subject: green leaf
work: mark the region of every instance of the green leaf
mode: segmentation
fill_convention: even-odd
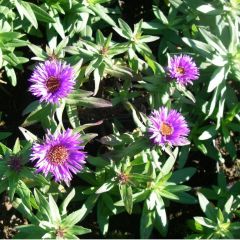
[[[125,104],[125,105],[127,108],[127,109],[131,110],[133,118],[134,121],[137,126],[142,132],[146,132],[146,127],[142,122],[140,119],[140,114],[135,108],[128,100]]]
[[[224,209],[227,214],[230,214],[231,212],[232,204],[233,206],[234,196],[233,198],[232,194],[224,206]]]
[[[15,193],[17,189],[19,180],[19,175],[15,173],[10,175],[12,176],[9,179],[9,196],[11,201],[13,201]]]
[[[216,211],[215,209],[207,199],[204,195],[199,192],[197,193],[200,205],[202,210],[206,215],[209,219],[215,220],[216,218]]]
[[[25,217],[29,220],[34,224],[38,224],[39,222],[39,220],[35,217],[30,209],[25,206],[20,198],[16,198],[13,202],[13,204],[12,202],[14,208],[15,208],[21,213],[23,217]]]
[[[194,103],[196,102],[196,100],[194,96],[190,91],[186,89],[186,87],[180,84],[176,84],[177,89],[181,92],[189,99]]]
[[[109,210],[105,205],[103,200],[100,198],[97,205],[97,221],[101,232],[104,236],[108,231],[109,225],[109,220],[111,212]]]
[[[220,171],[218,174],[217,180],[218,184],[218,186],[219,186],[224,189],[228,188],[227,187],[227,181],[225,175],[223,171]]]
[[[0,70],[2,68],[3,64],[3,53],[0,47]],[[0,34],[1,34],[1,33],[0,32]],[[1,36],[0,38],[1,39]],[[0,40],[0,41],[1,41],[2,40]]]
[[[22,115],[23,116],[34,111],[38,108],[39,108],[40,104],[41,103],[37,100],[32,102],[23,110]]]
[[[32,224],[30,224],[26,225],[16,226],[16,228],[18,231],[14,237],[14,239],[25,239],[27,235],[28,240],[29,239],[41,239],[45,232],[45,230],[36,225]]]
[[[109,163],[108,161],[101,157],[95,157],[88,155],[87,161],[91,164],[97,167],[104,167],[108,165]]]
[[[140,35],[141,37],[142,32],[141,28],[142,30],[142,27],[143,19],[141,19],[138,23],[134,24],[134,30],[133,35],[138,38]]]
[[[55,50],[54,48],[54,54],[58,56],[59,56],[65,47],[67,46],[69,39],[67,36],[66,38],[62,39],[62,40],[57,46]],[[79,66],[77,67],[81,67],[82,61],[79,61],[77,65]],[[76,74],[76,71],[75,72]]]
[[[22,36],[24,35],[18,32],[0,32],[0,41],[5,42],[12,41],[16,39],[21,37]]]
[[[106,11],[105,8],[100,5],[101,4],[97,4],[93,5],[90,5],[89,8],[95,12],[101,19],[105,21],[112,26],[116,26],[116,24],[111,17],[107,14],[106,15]]]
[[[103,46],[105,41],[105,39],[101,31],[101,30],[98,29],[96,33],[96,43],[100,45],[101,46]]]
[[[1,194],[5,191],[6,191],[9,186],[9,184],[8,179],[3,179],[5,180],[1,180],[0,190],[0,194]]]
[[[154,220],[154,216],[153,211],[150,211],[148,210],[146,202],[145,201],[143,208],[141,216],[140,225],[140,238],[143,239],[148,239],[150,237],[153,227]]]
[[[230,132],[225,125],[222,125],[223,141],[227,150],[229,153],[232,159],[236,159],[237,155],[237,153],[234,143],[231,138],[231,134]]]
[[[185,165],[186,161],[187,161],[190,150],[190,146],[185,146],[181,147],[178,158],[178,168],[183,168]]]
[[[189,39],[189,38],[184,37],[182,38],[183,42],[184,42],[189,46],[194,49],[198,52],[203,56],[207,58],[210,58],[212,55],[213,50],[214,52],[214,48],[213,48],[209,45],[200,41],[196,40]]]
[[[86,133],[88,134],[81,135],[81,140],[83,141],[83,145],[85,145],[93,139],[99,135],[96,133]]]
[[[204,4],[200,6],[196,9],[199,11],[205,14],[213,12],[216,10],[211,4]]]
[[[187,224],[190,229],[194,231],[201,232],[203,232],[204,228],[202,225],[192,219],[191,219],[187,221]],[[199,237],[198,234],[196,237]],[[193,238],[194,240],[195,238],[195,237]],[[192,236],[191,234],[190,236]],[[190,240],[190,237],[189,238]]]
[[[103,57],[101,56],[100,56],[96,58],[91,61],[88,65],[85,71],[85,76],[87,76],[87,77],[96,69],[100,66],[103,61]]]
[[[166,198],[169,199],[175,200],[179,200],[179,197],[176,195],[166,190],[162,189],[163,190],[159,190],[158,192],[161,196]]]
[[[52,23],[52,25],[56,31],[61,37],[63,40],[65,37],[65,32],[62,24],[60,20],[60,17],[59,17],[57,12],[54,13],[56,14],[52,14],[50,15],[54,15],[55,23]]]
[[[81,226],[72,226],[68,231],[68,233],[76,235],[81,235],[86,234],[91,232],[91,230],[83,227]],[[78,239],[77,237],[76,239]]]
[[[94,123],[90,123],[82,125],[73,129],[74,132],[80,132],[90,127],[101,125],[103,122],[103,120],[101,120],[99,121]]]
[[[17,79],[14,69],[10,67],[7,66],[9,65],[5,66],[6,73],[7,75],[10,79],[12,86],[16,86],[17,84]]]
[[[76,99],[72,99],[70,95],[66,100],[66,103],[69,104],[77,104],[75,105],[82,106],[92,108],[101,108],[112,107],[112,103],[106,100],[99,98],[91,97]]]
[[[132,187],[126,184],[122,184],[118,187],[120,187],[120,192],[122,200],[124,203],[125,208],[128,213],[131,214],[132,212],[133,204]]]
[[[29,44],[29,42],[27,41],[22,40],[18,39],[12,39],[11,42],[7,42],[5,45],[5,47],[10,48],[21,47],[28,46]],[[19,57],[21,60],[22,58],[23,57]],[[27,59],[28,58],[24,58],[22,59]],[[23,62],[23,60],[20,61]]]
[[[61,213],[61,215],[65,215],[67,212],[67,207],[68,205],[75,195],[75,189],[73,188],[66,198],[64,200],[61,205],[59,209]]]
[[[212,114],[216,108],[218,98],[222,91],[223,93],[226,90],[225,81],[221,83],[219,84],[221,85],[217,86],[216,90],[215,90],[212,98],[209,103],[210,106],[208,108],[209,110],[207,114],[208,118],[211,114],[212,116]]]
[[[76,89],[78,90],[75,90],[68,95],[68,98],[71,99],[85,98],[90,96],[94,93],[93,92],[80,89]]]
[[[133,35],[133,33],[131,29],[127,23],[123,20],[122,19],[118,19],[118,22],[121,29],[122,33],[130,39],[131,39],[131,38]]]
[[[38,6],[33,3],[29,2],[29,4],[35,14],[36,18],[40,21],[46,22],[49,23],[55,23],[55,20],[42,8]]]
[[[166,237],[167,232],[168,228],[168,224],[167,217],[166,213],[165,206],[164,202],[161,196],[157,193],[156,205],[156,209],[157,215],[154,224],[163,237]]]
[[[0,140],[4,139],[12,135],[12,133],[8,132],[0,132]]]
[[[167,17],[166,18],[164,14],[157,6],[153,6],[153,12],[157,19],[159,19],[163,24],[168,25],[169,23]]]
[[[198,203],[196,198],[189,194],[185,192],[182,192],[178,193],[178,198],[180,198],[176,201],[184,204],[196,204]]]
[[[61,218],[58,207],[55,201],[52,196],[53,195],[49,195],[49,200],[50,216],[53,224],[54,223],[59,223],[61,222]]]
[[[153,181],[153,178],[151,176],[147,176],[142,174],[135,173],[131,173],[129,174],[129,178],[131,181],[135,180],[133,181],[142,182],[146,182]]]
[[[78,117],[78,109],[76,105],[68,105],[66,106],[67,114],[68,118],[71,125],[73,129],[74,129],[80,126],[81,125]]]
[[[34,195],[37,203],[39,207],[38,210],[41,214],[43,216],[50,220],[51,218],[51,210],[49,204],[49,203],[39,190],[35,188],[34,191]]]
[[[208,92],[212,92],[215,88],[219,86],[220,83],[224,80],[225,74],[225,68],[223,67],[219,67],[221,68],[216,68],[214,72],[213,73],[208,86]]]
[[[207,218],[201,217],[194,217],[194,220],[200,224],[208,228],[214,228],[216,227],[213,221]]]
[[[46,119],[50,114],[52,109],[52,106],[50,105],[38,105],[34,103],[30,105],[29,105],[27,109],[25,109],[25,113],[27,111],[29,111],[29,109],[32,109],[33,111],[29,114],[22,124],[21,126],[24,127],[30,126],[31,125],[42,120],[42,119]],[[35,111],[34,109],[34,107],[36,107]]]
[[[23,181],[19,180],[18,183],[18,185],[16,190],[17,194],[21,197],[22,200],[24,205],[28,207],[29,209],[33,208],[31,206],[31,201],[30,196],[31,198],[31,192],[30,190]]]
[[[209,46],[213,47],[215,49],[222,55],[223,55],[228,52],[227,51],[225,47],[218,37],[214,35],[208,31],[203,28],[199,28],[199,30],[200,32],[207,42]]]
[[[36,45],[35,45],[31,43],[31,44],[28,45],[28,46],[30,49],[35,55],[35,56],[39,57],[36,59],[44,61],[45,60],[49,57],[48,56],[44,50]]]
[[[38,25],[36,17],[29,3],[27,2],[21,1],[19,2],[15,0],[15,2],[16,6],[19,12],[19,9],[22,13],[37,30],[38,26]]]
[[[177,170],[175,172],[174,171],[170,179],[170,181],[177,183],[175,184],[180,184],[184,182],[189,180],[195,173],[196,172],[196,168],[190,167],[186,168],[183,169]]]
[[[167,186],[163,189],[169,192],[173,193],[178,192],[176,193],[180,192],[189,191],[191,190],[191,187],[184,185],[169,185]]]
[[[216,127],[217,126],[211,126],[209,127],[204,131],[202,133],[198,138],[200,140],[206,140],[212,138],[217,134]]]
[[[95,96],[97,93],[99,89],[100,83],[102,76],[100,74],[99,68],[97,68],[93,71],[94,79],[94,91],[93,95]],[[104,64],[101,65],[104,66]]]
[[[72,213],[66,217],[62,220],[62,224],[67,227],[72,226],[79,222],[83,220],[86,216],[92,209],[95,205],[96,202],[98,198],[98,195],[90,195],[84,203],[81,209],[78,210]]]
[[[178,153],[178,148],[175,148],[174,152],[172,154],[167,160],[163,166],[161,170],[161,171],[163,175],[164,176],[168,174],[172,169],[176,161],[176,160]]]
[[[110,191],[114,186],[115,185],[113,181],[112,183],[112,179],[111,181],[108,181],[104,183],[101,187],[97,189],[96,194],[99,194]]]

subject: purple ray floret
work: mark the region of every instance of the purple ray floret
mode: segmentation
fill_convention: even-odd
[[[36,161],[35,167],[37,168],[37,173],[42,172],[46,177],[50,172],[54,177],[56,182],[64,181],[68,186],[72,178],[72,174],[76,174],[83,169],[85,163],[86,153],[83,151],[84,147],[80,138],[80,134],[74,132],[70,129],[68,129],[63,133],[52,135],[49,131],[45,139],[42,143],[35,143],[32,148],[31,161]]]
[[[193,59],[190,56],[186,55],[182,55],[176,56],[176,55],[172,57],[171,56],[169,64],[167,68],[168,74],[170,77],[170,78],[174,79],[179,83],[183,85],[192,84],[193,84],[193,81],[198,79],[199,77],[199,71],[197,66]]]
[[[41,101],[39,102],[44,102],[54,104],[58,103],[60,99],[64,98],[72,91],[75,84],[75,76],[73,68],[65,62],[54,59],[55,60],[48,60],[43,63],[39,63],[35,68],[29,80],[31,84],[29,91]]]
[[[150,134],[150,138],[153,142],[155,144],[164,147],[167,145],[174,146],[181,146],[189,144],[187,137],[189,133],[189,129],[187,123],[185,119],[180,113],[175,110],[169,110],[165,107],[162,107],[158,110],[154,110],[149,117],[150,127],[149,125],[148,131]]]

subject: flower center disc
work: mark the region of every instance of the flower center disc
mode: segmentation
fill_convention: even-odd
[[[180,74],[184,74],[185,72],[184,68],[180,67],[177,67],[176,70],[176,72]]]
[[[56,77],[52,76],[50,77],[49,77],[46,83],[46,86],[49,92],[52,93],[53,93],[57,91],[60,85],[60,83],[58,79]]]
[[[173,129],[170,125],[166,123],[162,123],[160,129],[161,134],[164,135],[168,136],[172,134],[173,133]]]
[[[64,163],[67,159],[69,155],[67,150],[66,147],[59,145],[55,145],[57,146],[52,147],[47,154],[47,157],[50,162],[55,165],[59,165]]]

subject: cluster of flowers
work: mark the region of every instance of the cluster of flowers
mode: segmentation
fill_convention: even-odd
[[[72,178],[72,173],[75,174],[82,170],[85,163],[86,155],[80,139],[80,134],[74,133],[71,129],[67,129],[66,132],[51,134],[49,130],[44,141],[40,143],[34,143],[32,149],[31,160],[36,162],[35,166],[38,172],[42,172],[46,177],[50,172],[54,177],[56,182],[64,181],[68,186]],[[33,72],[32,76],[29,80],[31,84],[29,90],[34,96],[38,97],[40,102],[44,102],[52,104],[58,104],[60,100],[66,97],[74,88],[76,76],[72,67],[64,62],[55,59],[46,61],[37,65]],[[167,145],[174,146],[179,146],[188,144],[187,137],[189,133],[189,129],[184,117],[180,113],[175,110],[168,110],[165,106],[158,110],[154,110],[151,114],[149,118],[150,125],[148,130],[154,143],[162,147]],[[199,75],[198,69],[192,58],[186,55],[179,55],[171,58],[167,68],[168,75],[171,79],[175,79],[178,83],[183,85],[192,84],[192,81],[198,79]]]

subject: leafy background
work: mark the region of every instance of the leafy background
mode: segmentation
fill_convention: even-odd
[[[181,238],[186,237],[201,238],[239,238],[239,221],[239,140],[240,136],[239,69],[239,18],[240,4],[238,0],[225,1],[221,0],[203,1],[178,0],[160,1],[129,1],[91,0],[85,1],[63,0],[22,1],[18,0],[0,0],[0,46],[1,130],[0,134],[2,155],[0,175],[2,182],[0,189],[2,199],[1,224],[1,237],[32,238],[49,237],[56,238],[56,223],[62,221],[64,226],[71,221],[68,238],[89,232],[85,228],[93,230],[83,237],[128,238],[143,238],[156,237]],[[89,156],[85,170],[74,178],[69,189],[39,175],[34,175],[34,169],[28,161],[31,143],[38,138],[42,138],[46,129],[54,130],[70,126],[82,134]],[[28,93],[28,80],[36,63],[51,58],[64,59],[73,66],[78,74],[75,92],[71,94],[57,107],[41,104]],[[163,105],[177,109],[182,112],[190,125],[191,133],[189,138],[191,145],[164,152],[159,148],[152,146],[146,133],[147,117],[152,110]],[[182,87],[168,80],[165,71],[170,56],[181,53],[188,54],[194,58],[200,69],[200,78],[192,86]],[[8,160],[12,153],[25,159],[23,170],[19,174],[9,169]],[[65,201],[66,205],[72,199],[67,212],[60,204]],[[18,227],[18,234],[13,228],[15,224],[24,226]],[[85,229],[77,225],[80,220]],[[33,236],[26,235],[31,230]],[[48,209],[42,210],[45,205]]]

